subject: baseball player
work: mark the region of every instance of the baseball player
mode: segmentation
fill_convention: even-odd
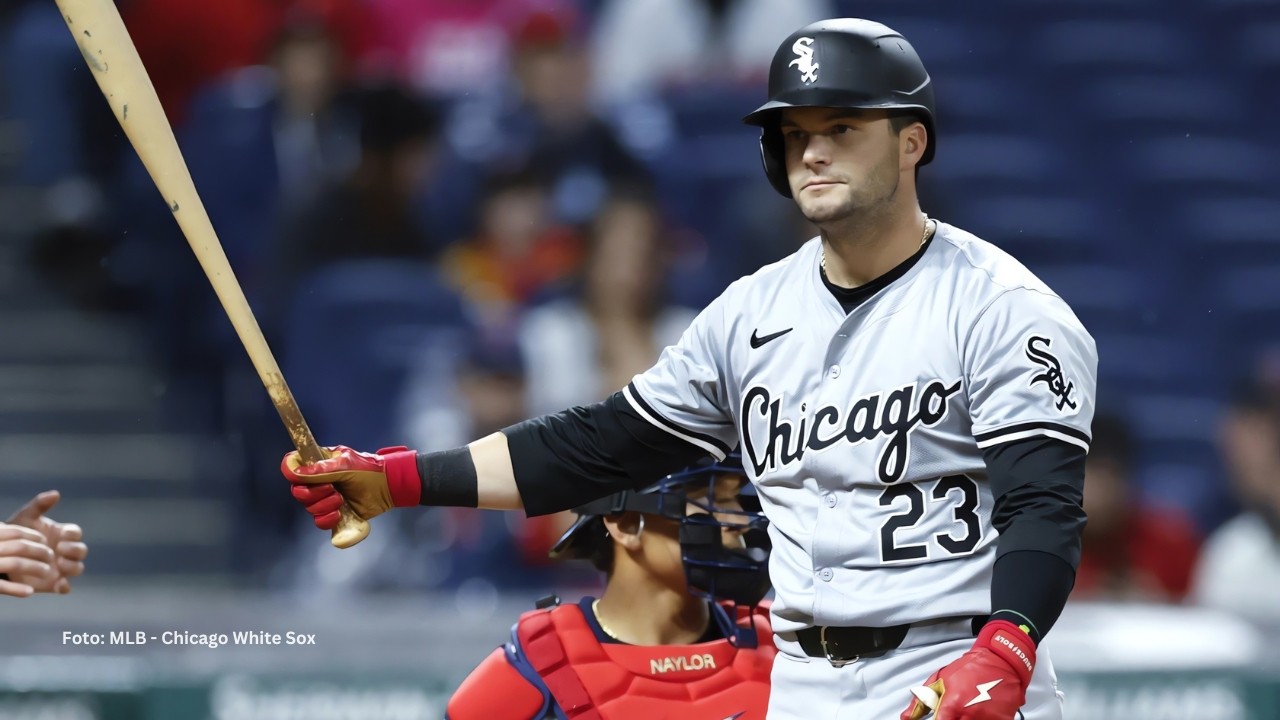
[[[331,459],[305,469],[287,455],[284,474],[295,483],[335,483],[357,513],[368,519],[397,505],[465,505],[551,513],[659,476],[706,452],[722,457],[738,446],[770,523],[773,626],[777,648],[768,718],[924,718],[932,708],[941,720],[1043,720],[1063,717],[1049,654],[1039,647],[1067,600],[1081,552],[1083,470],[1094,403],[1096,352],[1093,341],[1063,300],[1011,256],[958,227],[925,217],[918,204],[915,176],[938,149],[933,88],[922,62],[908,41],[884,24],[840,18],[804,27],[783,41],[770,66],[769,101],[745,119],[760,128],[765,174],[777,191],[791,198],[821,233],[790,256],[734,283],[698,315],[680,341],[622,390],[600,403],[528,420],[458,449],[422,455],[404,449],[369,456],[339,447]],[[337,517],[333,496],[312,501],[318,524],[330,527]],[[307,502],[314,489],[301,485],[293,491]]]
[[[767,537],[754,493],[741,495],[746,481],[739,458],[720,463],[703,464],[672,475],[640,491],[624,491],[578,508],[579,518],[552,550],[552,555],[589,559],[607,578],[603,596],[564,606],[554,597],[539,601],[538,609],[524,614],[512,629],[510,642],[493,652],[462,684],[447,706],[448,720],[540,720],[560,717],[589,718],[733,717],[742,720],[761,720],[765,717],[774,649],[767,611],[759,605],[769,588],[767,570]]]

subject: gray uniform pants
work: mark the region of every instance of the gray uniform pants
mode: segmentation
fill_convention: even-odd
[[[923,683],[935,671],[958,658],[973,645],[973,639],[966,620],[910,630],[900,648],[881,657],[855,662],[836,669],[826,659],[806,657],[791,633],[779,633],[776,638],[779,649],[772,671],[768,720],[897,720],[913,699],[910,689]],[[1063,720],[1063,697],[1057,688],[1057,678],[1046,648],[1037,650],[1037,661],[1021,716],[1010,720]]]

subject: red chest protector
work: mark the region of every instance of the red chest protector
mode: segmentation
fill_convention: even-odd
[[[701,720],[764,720],[768,702],[770,669],[776,654],[766,608],[757,608],[749,618],[759,639],[758,648],[738,649],[725,640],[681,646],[638,646],[600,642],[577,604],[524,613],[517,624],[515,635],[525,658],[542,679],[561,710],[571,720],[652,720],[686,718]]]

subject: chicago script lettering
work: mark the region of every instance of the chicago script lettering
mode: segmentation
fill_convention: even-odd
[[[878,478],[886,484],[902,479],[908,465],[910,433],[918,425],[933,426],[945,417],[950,397],[959,391],[962,383],[958,380],[950,385],[936,379],[928,382],[921,391],[918,382],[860,397],[849,406],[845,414],[836,406],[823,406],[808,417],[802,404],[800,418],[794,420],[784,415],[782,397],[774,398],[767,387],[753,386],[744,395],[741,408],[742,436],[745,453],[757,477],[802,460],[805,450],[822,450],[843,440],[854,446],[883,436],[889,438],[880,453],[877,464]],[[753,437],[750,422],[753,415],[768,419],[764,437]]]

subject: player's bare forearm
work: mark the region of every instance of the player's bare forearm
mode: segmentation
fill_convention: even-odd
[[[507,436],[499,431],[467,445],[475,468],[478,507],[486,509],[507,510],[520,510],[523,505],[516,482]]]

